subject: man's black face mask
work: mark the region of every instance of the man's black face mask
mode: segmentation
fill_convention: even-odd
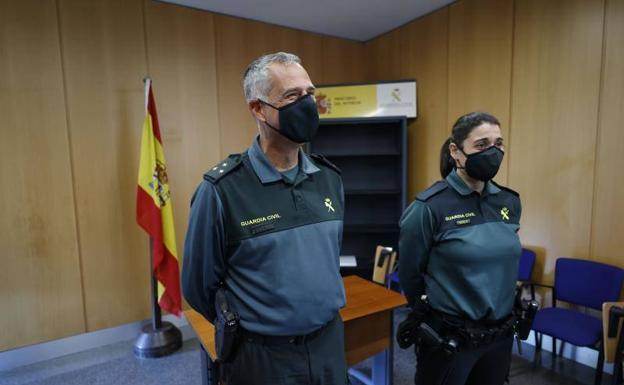
[[[498,171],[502,162],[504,156],[504,152],[496,146],[492,146],[484,150],[476,153],[466,154],[460,149],[466,157],[465,168],[467,174],[471,177],[478,180],[486,182],[494,178]]]
[[[266,122],[267,125],[274,130],[294,142],[299,143],[305,143],[311,141],[317,133],[319,122],[319,117],[317,107],[313,95],[304,95],[295,101],[282,107],[278,108],[266,102],[259,100],[262,103],[273,108],[279,112],[279,130],[267,121]]]

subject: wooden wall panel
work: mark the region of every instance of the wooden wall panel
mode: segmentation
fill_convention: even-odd
[[[622,247],[622,234],[624,234],[624,179],[621,175],[622,159],[622,151],[624,147],[624,131],[622,127],[624,120],[624,0],[607,0],[606,9],[602,85],[600,99],[599,128],[598,144],[596,154],[596,171],[594,189],[594,213],[592,223],[591,256],[599,261],[624,267],[624,254]]]
[[[144,96],[142,79],[146,74],[146,58],[142,6],[142,0],[104,1],[60,0],[59,3],[69,116],[71,146],[74,156],[74,171],[77,213],[83,270],[87,330],[90,331],[148,318],[150,314],[148,241],[146,236],[137,226],[134,215],[140,134],[144,117]]]
[[[320,58],[322,59],[322,66],[319,80],[314,80],[318,83],[327,84],[362,82],[368,81],[368,63],[365,54],[366,52],[364,43],[357,42],[333,37],[322,36],[322,49]]]
[[[509,121],[513,24],[513,0],[463,0],[450,5],[449,39],[448,104],[448,121],[450,127],[460,115],[473,111],[483,111],[491,113],[499,119],[504,139],[509,141]],[[504,184],[507,182],[507,162],[511,154],[508,150],[502,166],[496,180]]]
[[[238,153],[247,149],[257,133],[257,127],[248,110],[244,97],[242,85],[242,78],[245,69],[253,60],[262,55],[279,51],[284,51],[297,54],[302,60],[303,64],[310,76],[313,83],[320,83],[316,79],[320,78],[322,70],[322,36],[253,21],[215,14],[219,107],[219,117],[221,133],[221,149],[224,156],[231,153]]]
[[[244,101],[241,76],[248,63],[262,54],[283,50],[297,53],[316,84],[415,78],[418,83],[418,118],[409,122],[409,199],[438,179],[439,150],[455,118],[468,110],[487,109],[508,123],[507,183],[521,192],[524,208],[521,235],[524,244],[537,245],[542,257],[535,279],[551,282],[555,258],[562,255],[593,259],[623,266],[617,241],[624,228],[618,220],[624,213],[624,186],[618,173],[624,105],[624,0],[605,0],[601,0],[514,1],[463,0],[364,44],[150,1],[14,0],[0,2],[0,99],[1,129],[0,208],[5,214],[0,221],[4,268],[0,273],[0,308],[12,310],[0,315],[0,350],[144,319],[150,316],[147,239],[134,222],[134,209],[140,133],[144,112],[142,79],[150,69],[156,93],[172,185],[180,258],[190,195],[204,170],[227,154],[246,150],[257,130]]]
[[[0,237],[1,252],[0,287],[0,351],[84,332],[85,330],[79,259],[75,223],[69,148],[68,142],[56,6],[54,1],[13,0],[0,2],[0,123]]]
[[[187,224],[191,196],[202,179],[203,173],[221,159],[218,114],[216,63],[214,39],[214,19],[213,14],[163,3],[146,0],[146,16],[149,72],[152,78],[167,161],[168,173],[172,195],[179,260],[181,265],[183,254],[183,243]]]
[[[444,8],[423,18],[419,19],[368,43],[366,55],[368,59],[370,73],[369,77],[373,80],[392,80],[402,78],[411,78],[417,81],[418,118],[410,121],[408,127],[408,200],[412,200],[416,194],[440,178],[439,169],[439,149],[451,131],[447,121],[447,97],[448,49],[448,25],[449,17],[448,8]]]
[[[526,244],[538,245],[546,248],[545,281],[551,281],[555,258],[561,256],[588,258],[589,246],[598,103],[601,63],[603,5],[602,1],[549,1],[529,0],[516,2],[513,65],[511,127],[511,151],[509,185],[520,192],[523,204],[521,239]]]

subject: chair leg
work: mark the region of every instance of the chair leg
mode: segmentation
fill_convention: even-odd
[[[622,363],[616,361],[614,364],[614,371],[612,384],[616,385],[620,384],[622,381]]]
[[[596,368],[594,385],[600,385],[602,381],[602,375],[604,368],[604,350],[601,342],[598,345],[599,353],[598,360]]]
[[[556,338],[553,337],[552,340],[552,354],[553,360],[555,359],[557,355],[556,348]]]
[[[612,384],[618,384],[622,383],[623,379],[622,356],[622,346],[624,339],[623,341],[621,336],[619,343],[617,347],[614,362],[614,371]]]

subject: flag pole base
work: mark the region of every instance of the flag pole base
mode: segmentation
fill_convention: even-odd
[[[182,336],[181,331],[170,322],[162,322],[162,326],[156,330],[151,323],[144,325],[141,332],[135,341],[134,346],[134,353],[137,358],[156,358],[166,356],[171,354],[178,350],[182,345]]]

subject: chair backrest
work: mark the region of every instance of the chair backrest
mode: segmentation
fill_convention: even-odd
[[[619,340],[624,337],[622,334],[622,330],[624,325],[621,318],[614,318],[617,322],[610,326],[610,310],[613,308],[624,308],[624,302],[608,302],[603,305],[602,317],[603,323],[603,331],[604,329],[603,337],[604,357],[606,363],[613,363],[615,360],[616,352]],[[609,335],[610,328],[615,327],[615,335]]]
[[[604,302],[613,302],[618,300],[620,295],[624,278],[624,270],[618,267],[592,261],[586,260],[566,258],[559,258],[556,263],[555,272],[555,291],[556,299],[600,310]]]
[[[392,270],[395,263],[396,257],[396,252],[390,247],[386,247],[378,245],[375,253],[373,275],[372,280],[382,285],[386,285],[386,277]]]
[[[519,264],[517,280],[520,281],[530,281],[532,274],[536,258],[536,253],[530,249],[522,248],[522,251]]]

